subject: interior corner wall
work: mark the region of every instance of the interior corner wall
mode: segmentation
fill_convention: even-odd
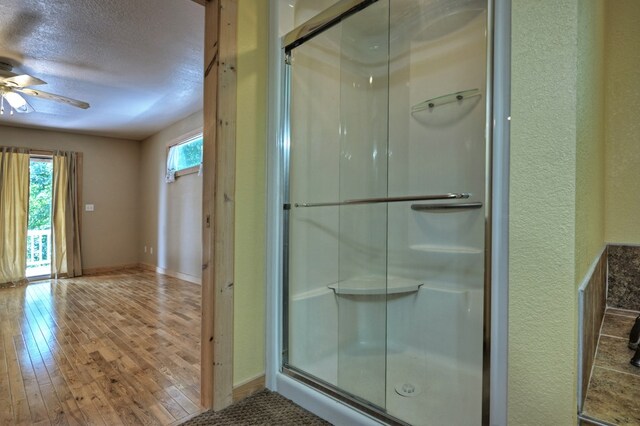
[[[605,91],[606,176],[605,199],[606,212],[605,217],[606,223],[605,238],[608,243],[640,245],[640,227],[637,220],[640,215],[640,180],[638,173],[640,166],[640,33],[637,26],[640,21],[640,1],[633,0],[606,1],[605,74],[606,78]]]
[[[82,233],[81,238],[83,269],[118,267],[136,264],[138,260],[136,249],[138,242],[138,170],[140,158],[140,145],[138,141],[52,131],[0,126],[0,144],[4,146],[14,146],[45,150],[69,150],[83,153],[83,177],[82,196],[84,204],[94,204],[95,212],[82,211]]]
[[[268,30],[269,10],[267,2],[260,0],[244,0],[238,3],[238,22],[237,105],[236,176],[235,211],[234,355],[233,381],[236,386],[265,373],[265,305],[266,195],[267,85],[268,63]]]
[[[195,173],[178,177],[171,183],[165,183],[166,169],[167,149],[170,144],[178,142],[180,137],[202,128],[204,114],[200,111],[191,115],[141,142],[141,156],[139,172],[140,192],[140,208],[139,212],[140,232],[139,242],[135,248],[139,262],[159,269],[160,272],[200,284],[202,271],[202,177]]]
[[[512,0],[512,67],[509,250],[509,337],[508,406],[509,424],[522,425],[555,424],[569,425],[577,423],[576,396],[577,360],[577,292],[575,288],[575,232],[576,154],[577,48],[578,0],[546,1]]]
[[[604,62],[605,18],[605,0],[578,1],[578,16],[576,128],[577,133],[576,148],[576,274],[576,288],[581,284],[592,265],[600,255],[605,245],[604,231],[605,225],[604,215],[605,203],[605,100],[604,85],[605,81]]]

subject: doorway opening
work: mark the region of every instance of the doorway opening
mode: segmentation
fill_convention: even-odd
[[[51,232],[52,226],[51,217],[53,169],[52,159],[49,157],[31,156],[30,163],[29,196],[27,248],[26,277],[30,280],[44,277],[48,278],[51,274],[52,244],[52,236]]]

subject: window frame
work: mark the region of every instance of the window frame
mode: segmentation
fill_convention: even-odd
[[[204,136],[202,126],[192,131],[186,133],[174,139],[166,145],[166,149],[164,165],[165,173],[169,173],[168,164],[170,149],[176,146],[190,142],[193,140]],[[198,165],[183,169],[175,172],[175,178],[191,174],[198,173],[203,161]]]

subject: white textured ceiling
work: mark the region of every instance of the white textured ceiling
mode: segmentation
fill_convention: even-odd
[[[14,73],[26,73],[46,81],[48,85],[36,87],[42,90],[88,102],[92,108],[85,110],[41,99],[27,98],[37,112],[0,116],[0,125],[7,125],[53,129],[141,140],[202,108],[203,70],[204,7],[191,0],[0,0],[0,58],[8,58],[15,64]]]

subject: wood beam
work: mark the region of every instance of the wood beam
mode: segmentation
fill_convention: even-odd
[[[236,78],[237,0],[211,0],[206,2],[205,17],[205,47],[203,179],[203,270],[202,283],[201,400],[203,406],[217,411],[233,403],[233,306],[234,258],[235,170],[236,106],[237,103]]]

